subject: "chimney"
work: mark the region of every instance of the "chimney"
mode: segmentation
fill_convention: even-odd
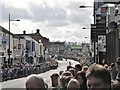
[[[24,29],[23,34],[26,34],[26,31]]]
[[[37,30],[36,28],[36,32],[38,35],[40,30],[38,28]]]

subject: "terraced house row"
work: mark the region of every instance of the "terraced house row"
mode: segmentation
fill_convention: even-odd
[[[33,63],[38,64],[36,63],[42,62],[46,59],[42,58],[45,57],[45,53],[46,54],[48,50],[47,49],[47,45],[49,45],[48,42],[49,44],[49,39],[45,37],[44,37],[40,34],[40,30],[38,29],[37,28],[36,33],[33,33],[27,34],[25,30],[24,29],[23,34],[14,34],[5,29],[4,27],[0,26],[0,63],[16,64],[17,63],[25,63],[23,62]],[[10,43],[9,45],[9,41],[10,39]],[[10,37],[9,35],[10,33]],[[10,51],[9,49],[10,47]],[[9,57],[10,55],[10,59]]]

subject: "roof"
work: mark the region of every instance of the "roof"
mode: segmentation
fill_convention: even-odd
[[[49,39],[45,37],[44,37],[39,33],[31,33],[33,34],[28,34],[29,36],[38,42],[39,42],[40,39],[41,41],[45,47],[46,46],[47,46],[49,42]]]
[[[9,31],[0,25],[0,31],[4,32],[9,34]],[[10,32],[11,36],[12,35],[14,34]]]
[[[14,37],[18,38],[23,37],[23,35],[29,36],[39,43],[39,40],[41,40],[41,41],[45,47],[46,46],[47,46],[49,42],[49,39],[45,37],[44,37],[39,33],[32,33],[30,34],[14,34]]]
[[[22,38],[23,38],[23,34],[14,34],[14,38],[19,38],[17,39]]]

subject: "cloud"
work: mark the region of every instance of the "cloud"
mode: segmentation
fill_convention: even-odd
[[[88,21],[91,21],[91,17],[90,19],[89,14],[86,14],[87,12],[90,13],[89,10],[85,9],[86,10],[80,10],[79,8],[79,4],[80,6],[81,2],[78,3],[74,2],[70,2],[70,3],[66,5],[67,4],[60,6],[62,7],[58,6],[55,6],[54,8],[49,5],[50,4],[45,3],[41,5],[40,5],[33,3],[29,2],[28,7],[30,9],[24,8],[17,8],[10,6],[12,7],[8,7],[4,5],[6,4],[0,4],[0,7],[2,7],[2,21],[5,22],[3,21],[8,21],[8,14],[11,13],[12,15],[12,17],[17,18],[19,17],[21,19],[26,19],[30,20],[35,23],[37,22],[41,22],[45,23],[45,21],[49,22],[45,25],[55,27],[65,26],[71,23],[82,24],[80,25],[86,26],[88,25]],[[84,17],[86,18],[81,18]]]
[[[30,3],[30,10],[32,14],[32,18],[33,16],[32,21],[35,22],[41,22],[45,23],[47,21],[46,25],[49,26],[55,27],[53,26],[58,27],[56,26],[60,27],[58,26],[64,26],[68,24],[66,20],[67,13],[66,12],[63,8],[57,7],[57,6],[53,8],[46,4],[44,4],[44,6],[37,5],[32,3]]]
[[[1,10],[2,14],[1,12],[2,18],[2,22],[7,22],[9,18],[9,12],[11,16],[11,20],[14,19],[20,18],[21,19],[31,19],[31,17],[26,8],[22,9],[24,8],[17,8],[10,6],[12,7],[7,6],[4,4],[0,3]]]
[[[82,26],[88,26],[89,23],[87,22],[92,22],[91,17],[88,16],[91,16],[92,8],[91,9],[83,8],[85,9],[79,8],[80,5],[84,5],[84,2],[73,2],[71,3],[66,7],[71,11],[71,12],[68,19],[72,22],[78,24]]]
[[[44,3],[44,5],[38,5],[31,3],[29,4],[30,10],[33,16],[31,17],[33,17],[32,20],[34,22],[43,22],[43,23],[47,20],[48,23],[45,25],[55,27],[65,26],[72,23],[80,24],[84,26],[88,26],[89,22],[88,24],[88,21],[91,22],[91,18],[89,16],[91,15],[87,14],[91,12],[88,9],[80,10],[79,6],[81,3],[82,2],[77,3],[75,2],[71,2],[71,3],[60,6],[62,7],[58,6],[54,6],[54,8],[52,7],[48,4]],[[84,17],[86,18],[83,18]]]
[[[67,0],[63,1],[59,0],[58,1],[54,0],[50,1],[46,0],[40,0],[40,2],[35,3],[37,2],[30,0],[29,2],[26,0],[25,1],[27,2],[25,3],[22,2],[19,0],[19,2],[21,2],[21,7],[17,7],[18,4],[15,5],[14,2],[10,3],[10,4],[6,2],[2,3],[0,3],[0,7],[2,7],[2,9],[0,9],[2,13],[0,20],[1,21],[8,24],[8,16],[10,12],[11,14],[11,19],[15,19],[19,18],[21,21],[19,24],[20,31],[25,29],[28,30],[30,30],[26,32],[31,32],[31,31],[37,29],[35,28],[40,28],[41,32],[45,37],[50,38],[56,40],[60,40],[64,41],[64,40],[68,41],[72,40],[75,41],[80,41],[81,38],[85,38],[84,37],[89,35],[89,32],[85,32],[81,31],[82,26],[89,27],[91,22],[92,22],[91,15],[92,17],[92,9],[80,9],[79,6],[84,4],[86,3],[78,0],[72,1],[74,0]],[[15,29],[19,29],[17,25],[12,25],[11,30],[16,31]],[[22,6],[22,5],[27,5],[23,7]],[[4,0],[6,1],[8,0]],[[5,24],[4,25],[5,27]]]

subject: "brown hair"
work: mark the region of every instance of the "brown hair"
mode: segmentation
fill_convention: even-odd
[[[72,78],[68,83],[67,88],[67,90],[79,90],[80,89],[80,85],[78,81],[77,80]]]
[[[92,76],[93,76],[100,79],[104,82],[105,85],[109,85],[111,88],[111,76],[108,70],[106,69],[101,65],[97,64],[92,64],[94,65],[90,66],[87,72],[87,76],[86,74],[87,79]]]

